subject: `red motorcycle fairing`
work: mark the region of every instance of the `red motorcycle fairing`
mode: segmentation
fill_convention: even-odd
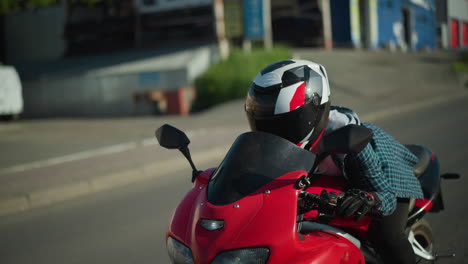
[[[416,199],[415,202],[415,208],[419,208],[427,212],[429,212],[431,209],[433,205],[433,202],[431,200],[427,199]]]
[[[304,171],[294,171],[286,174],[272,181],[253,193],[231,204],[216,206],[208,203],[206,188],[209,176],[215,171],[211,169],[206,171],[197,178],[193,187],[177,208],[171,220],[167,234],[181,242],[191,249],[195,263],[208,264],[221,252],[234,249],[258,247],[266,247],[270,249],[269,264],[292,263],[364,263],[364,259],[359,249],[350,241],[333,233],[319,231],[303,235],[298,234],[296,221],[297,211],[297,202],[299,190],[294,188],[295,180],[308,173]],[[224,228],[214,231],[208,231],[199,224],[202,219],[225,220]]]

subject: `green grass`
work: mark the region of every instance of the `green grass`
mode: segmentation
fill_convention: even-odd
[[[240,50],[234,50],[228,58],[213,65],[203,74],[195,80],[195,86],[197,94],[192,110],[197,111],[203,110],[213,106],[233,99],[245,97],[251,82],[259,71],[270,64],[274,62],[291,58],[291,54],[288,48],[284,47],[275,47],[272,51],[268,52],[257,48],[250,53],[245,53]]]
[[[457,61],[452,64],[453,69],[457,72],[463,72],[468,73],[468,52],[464,52],[466,53],[463,53],[459,60]]]

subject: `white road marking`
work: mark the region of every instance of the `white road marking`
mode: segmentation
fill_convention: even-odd
[[[91,150],[75,153],[53,158],[38,161],[14,166],[6,168],[0,170],[0,175],[5,174],[18,172],[45,167],[56,165],[68,162],[81,160],[93,157],[123,152],[137,147],[139,144],[136,142],[128,142],[119,144]]]
[[[3,174],[17,173],[29,170],[52,166],[70,162],[82,160],[112,154],[120,153],[143,146],[144,147],[157,145],[158,143],[155,137],[151,137],[137,141],[128,142],[85,151],[79,152],[58,157],[50,158],[43,160],[22,164],[0,169],[0,176]],[[217,127],[212,129],[201,128],[196,130],[190,131],[186,133],[189,138],[192,138],[205,135],[209,133],[224,132],[231,130],[223,127]]]

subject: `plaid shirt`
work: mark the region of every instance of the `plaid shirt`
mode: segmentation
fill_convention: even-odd
[[[407,148],[377,126],[367,123],[362,123],[361,125],[373,130],[374,135],[371,141],[361,152],[354,154],[348,154],[344,159],[345,164],[354,164],[359,175],[353,185],[357,188],[376,193],[382,202],[381,211],[386,215],[392,214],[396,207],[396,198],[423,198],[423,194],[420,183],[414,175],[413,168],[418,161],[417,157],[410,152]]]

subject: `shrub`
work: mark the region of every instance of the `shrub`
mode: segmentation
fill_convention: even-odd
[[[240,50],[234,50],[228,58],[213,65],[203,74],[195,79],[195,86],[197,94],[196,99],[192,108],[193,111],[199,111],[230,100],[245,97],[249,86],[256,74],[262,69],[273,62],[290,58],[291,55],[288,49],[284,47],[278,47],[269,52],[258,49],[254,50],[250,53],[246,53]]]
[[[453,63],[453,69],[457,72],[464,72],[468,73],[468,52],[466,52],[462,54],[459,60]]]

